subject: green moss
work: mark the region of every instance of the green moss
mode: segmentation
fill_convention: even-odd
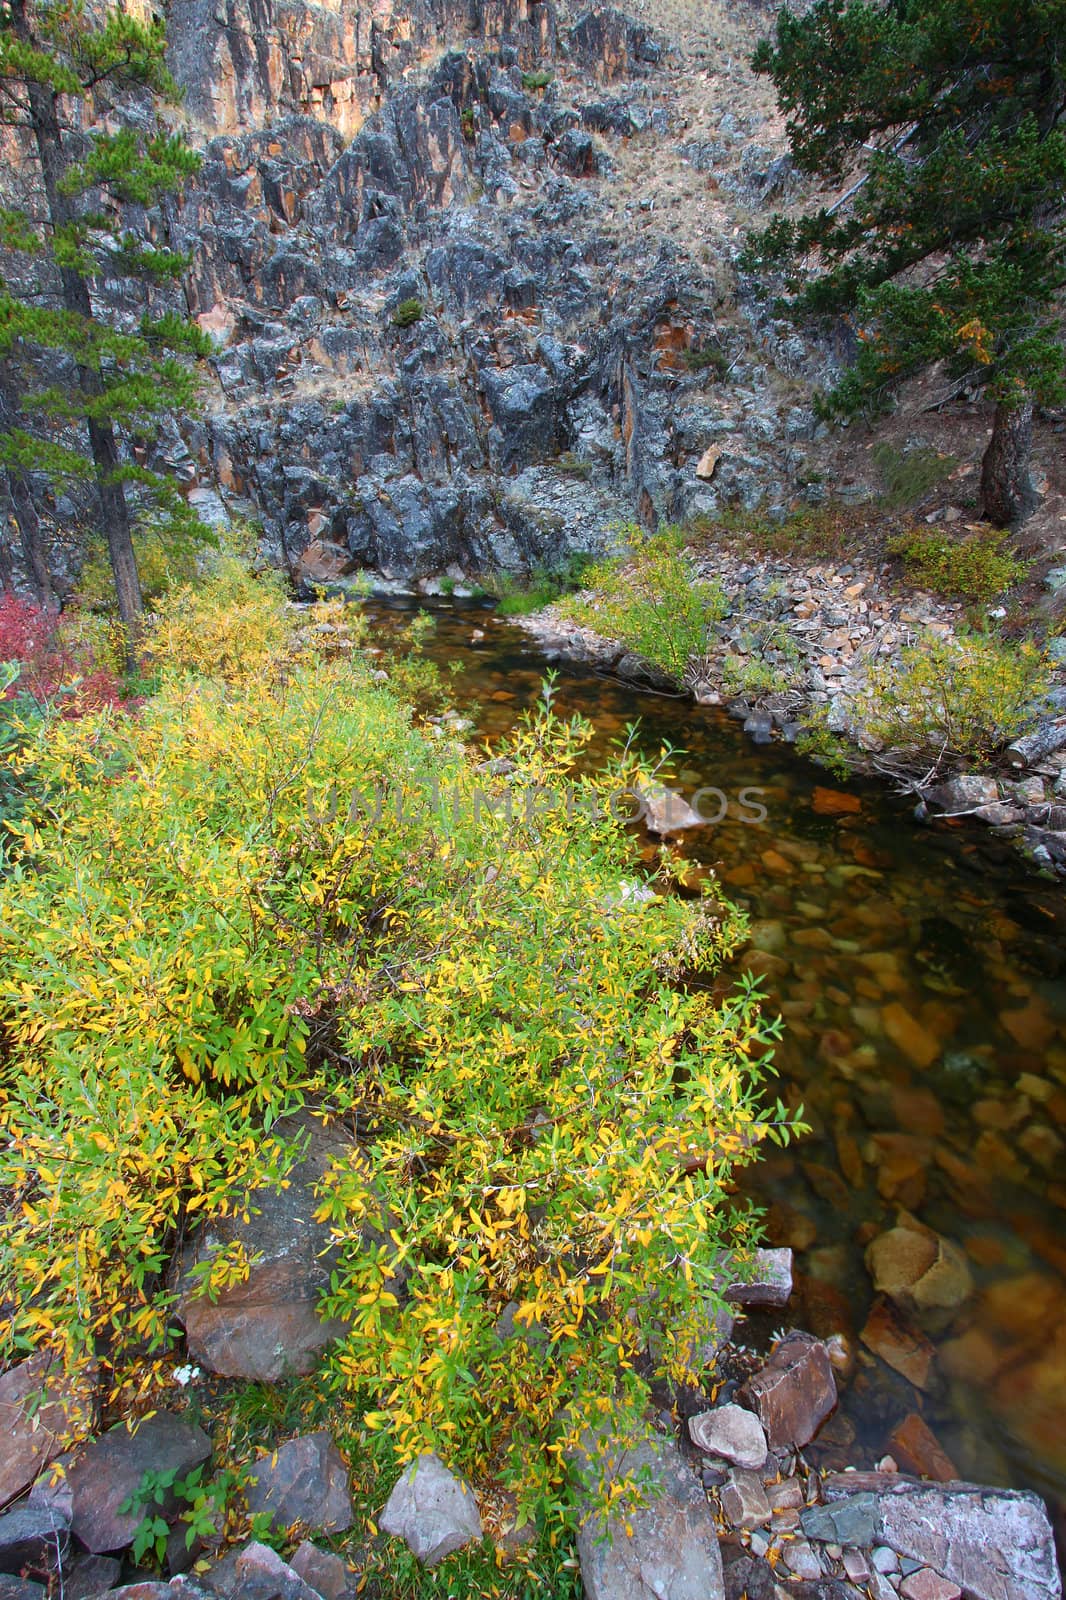
[[[522,74],[522,87],[528,92],[539,92],[547,88],[554,80],[554,75],[551,71],[543,70],[528,71]]]

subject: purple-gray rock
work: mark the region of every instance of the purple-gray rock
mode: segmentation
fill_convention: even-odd
[[[272,1549],[257,1542],[251,1542],[240,1551],[233,1565],[233,1586],[229,1591],[236,1600],[319,1600],[319,1593]]]
[[[84,1554],[63,1562],[63,1575],[62,1600],[87,1600],[91,1597],[104,1594],[117,1584],[121,1574],[121,1562],[112,1556]]]
[[[47,1590],[44,1585],[11,1574],[0,1573],[0,1600],[47,1600]]]
[[[174,1469],[180,1478],[211,1455],[211,1442],[201,1429],[168,1412],[159,1412],[140,1424],[133,1433],[120,1425],[82,1450],[68,1469],[67,1482],[72,1498],[72,1530],[91,1553],[97,1554],[120,1550],[130,1543],[143,1516],[142,1509],[122,1513],[119,1507],[139,1490],[146,1473]]]
[[[6,1504],[28,1487],[47,1464],[63,1449],[68,1436],[75,1436],[92,1424],[91,1386],[86,1382],[83,1393],[57,1373],[48,1356],[39,1353],[0,1375],[0,1507]],[[43,1392],[43,1403],[38,1404],[38,1396]]]
[[[609,1460],[608,1473],[614,1480],[649,1472],[652,1488],[643,1504],[626,1503],[625,1497],[614,1506],[605,1520],[602,1512],[589,1512],[578,1531],[577,1548],[587,1600],[724,1600],[724,1581],[716,1527],[705,1493],[673,1440],[655,1437]]]
[[[288,1565],[325,1600],[339,1600],[354,1585],[354,1575],[341,1558],[330,1551],[323,1550],[310,1541],[303,1541],[292,1556]]]
[[[777,1345],[768,1362],[749,1381],[740,1396],[755,1412],[763,1426],[770,1448],[775,1450],[788,1445],[801,1447],[814,1438],[822,1424],[837,1404],[837,1391],[829,1356],[824,1344],[807,1333],[794,1331]]]
[[[875,1500],[878,1526],[870,1542],[887,1546],[903,1557],[930,1567],[961,1587],[971,1600],[1060,1600],[1062,1588],[1047,1507],[1037,1495],[1028,1492],[984,1487],[962,1482],[933,1485],[906,1476],[871,1473],[840,1473],[826,1479],[823,1488],[828,1510],[839,1515],[853,1498]]]
[[[328,1432],[321,1432],[296,1438],[253,1464],[247,1475],[246,1499],[250,1513],[270,1512],[274,1528],[281,1532],[297,1525],[329,1532],[343,1532],[351,1526],[352,1516],[347,1467]]]
[[[753,1413],[733,1404],[727,1404],[691,1417],[688,1423],[689,1434],[693,1444],[706,1454],[720,1458],[742,1468],[757,1469],[763,1467],[767,1454],[767,1442],[761,1423]]]
[[[771,1521],[772,1511],[761,1478],[756,1472],[736,1467],[727,1477],[719,1492],[719,1496],[723,1513],[730,1524],[736,1529],[751,1530],[766,1525]]]
[[[793,1251],[788,1248],[759,1248],[752,1252],[752,1257],[724,1291],[724,1298],[731,1303],[747,1307],[784,1307],[791,1297],[793,1286]]]
[[[431,1568],[452,1553],[484,1536],[476,1500],[470,1488],[450,1471],[434,1453],[426,1452],[405,1469],[392,1491],[379,1519],[381,1530],[404,1539],[417,1558]]]
[[[53,1570],[59,1568],[69,1542],[69,1525],[66,1519],[48,1508],[39,1506],[21,1505],[0,1517],[0,1572],[18,1575],[26,1568],[37,1570]]]

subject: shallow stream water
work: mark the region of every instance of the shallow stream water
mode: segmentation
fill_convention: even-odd
[[[683,793],[714,786],[733,800],[724,821],[683,834],[685,855],[715,871],[729,896],[751,914],[753,942],[737,964],[763,973],[769,1002],[786,1019],[774,1093],[804,1106],[813,1132],[786,1151],[771,1150],[749,1175],[744,1191],[767,1212],[769,1239],[796,1249],[797,1293],[782,1317],[823,1337],[842,1332],[857,1354],[856,1368],[812,1454],[825,1465],[870,1465],[894,1448],[893,1429],[915,1413],[925,1420],[963,1478],[1041,1491],[1062,1519],[1066,1493],[1066,894],[1031,874],[1011,851],[978,826],[917,827],[906,803],[869,784],[842,786],[780,744],[757,749],[724,712],[638,691],[579,666],[550,661],[523,630],[473,603],[439,602],[424,649],[438,664],[461,661],[453,700],[489,743],[505,734],[541,691],[545,670],[557,666],[556,705],[563,715],[578,711],[597,728],[590,759],[603,761],[626,726],[639,718],[641,745],[654,755],[665,741],[682,752],[672,764]],[[902,1210],[961,1249],[973,1288],[958,1305],[921,1313],[901,1326],[878,1300],[864,1258],[870,1240],[895,1226]],[[386,633],[411,617],[402,602],[369,602],[373,629]],[[734,796],[755,786],[767,817],[759,824]],[[894,1352],[895,1367],[872,1352]]]

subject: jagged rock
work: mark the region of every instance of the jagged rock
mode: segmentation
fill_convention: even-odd
[[[926,1390],[932,1385],[937,1351],[912,1320],[897,1306],[884,1295],[879,1295],[874,1302],[860,1336],[864,1344],[916,1388]]]
[[[766,1438],[759,1420],[750,1412],[733,1404],[727,1404],[690,1418],[688,1424],[689,1435],[693,1443],[699,1450],[744,1468],[756,1469],[763,1467],[767,1454]]]
[[[95,1596],[102,1595],[116,1586],[122,1570],[120,1561],[114,1557],[99,1555],[80,1555],[72,1560],[68,1559],[63,1565],[63,1600],[89,1600]]]
[[[352,1524],[352,1509],[348,1486],[347,1466],[328,1433],[323,1431],[293,1439],[248,1468],[246,1497],[250,1513],[270,1512],[275,1530],[282,1531],[297,1526],[337,1533],[346,1530]]]
[[[837,1402],[836,1385],[828,1352],[822,1342],[803,1332],[793,1332],[778,1344],[766,1365],[748,1381],[742,1394],[761,1421],[771,1450],[786,1446],[802,1446],[810,1442]]]
[[[323,1550],[310,1541],[305,1540],[294,1553],[288,1565],[325,1600],[340,1600],[353,1584],[354,1575],[341,1558],[329,1551]]]
[[[66,1520],[47,1507],[22,1505],[0,1517],[0,1573],[18,1574],[28,1567],[37,1570],[53,1570],[60,1566],[69,1542],[69,1526]]]
[[[1036,1494],[957,1483],[934,1486],[903,1476],[871,1473],[843,1473],[824,1480],[825,1509],[835,1517],[846,1515],[848,1504],[856,1499],[872,1505],[873,1535],[858,1542],[887,1545],[901,1556],[921,1563],[960,1586],[972,1600],[1059,1600],[1062,1592],[1050,1522],[1045,1504]]]
[[[609,1475],[616,1479],[647,1470],[655,1489],[645,1503],[636,1507],[621,1501],[610,1512],[605,1527],[602,1514],[589,1514],[578,1531],[577,1548],[587,1600],[724,1600],[724,1582],[716,1529],[705,1495],[673,1441],[656,1438],[619,1454],[609,1462]]]
[[[957,777],[930,791],[928,798],[946,812],[952,813],[969,811],[998,802],[999,790],[996,780],[971,774]]]
[[[425,1452],[401,1474],[379,1518],[380,1526],[384,1532],[403,1538],[418,1559],[428,1567],[433,1567],[449,1555],[484,1536],[476,1498],[467,1485],[457,1477],[432,1452]]]
[[[132,1433],[120,1425],[81,1451],[68,1469],[66,1480],[72,1499],[72,1530],[91,1553],[98,1554],[120,1550],[130,1543],[142,1516],[141,1509],[123,1513],[118,1508],[137,1491],[146,1473],[174,1469],[180,1477],[211,1456],[211,1442],[199,1428],[170,1413],[160,1411],[139,1424]]]
[[[94,1414],[90,1373],[79,1383],[61,1378],[48,1356],[39,1353],[0,1375],[0,1507],[24,1490],[71,1439],[91,1427]],[[38,1405],[37,1397],[43,1389],[44,1401]]]
[[[270,1381],[309,1370],[320,1350],[347,1330],[344,1323],[318,1317],[318,1297],[328,1283],[332,1262],[329,1227],[313,1220],[315,1185],[322,1179],[332,1157],[343,1158],[351,1151],[349,1139],[308,1119],[285,1126],[287,1134],[307,1126],[311,1142],[305,1159],[290,1171],[288,1188],[279,1192],[262,1188],[248,1198],[259,1210],[246,1223],[236,1216],[209,1222],[183,1253],[179,1267],[180,1295],[176,1312],[185,1325],[189,1359],[220,1375]],[[221,1290],[214,1301],[195,1295],[191,1270],[208,1252],[237,1241],[243,1244],[254,1259],[246,1281]]]
[[[335,583],[352,572],[354,565],[353,559],[348,549],[317,537],[307,546],[298,559],[293,570],[293,581],[298,589],[312,589],[316,586]]]
[[[319,1592],[273,1550],[259,1542],[251,1542],[238,1553],[232,1565],[232,1583],[226,1592],[235,1600],[320,1600]]]

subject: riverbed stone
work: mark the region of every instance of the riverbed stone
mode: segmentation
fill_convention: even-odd
[[[916,1312],[955,1312],[973,1293],[973,1279],[963,1252],[952,1242],[928,1230],[900,1225],[878,1236],[867,1248],[865,1259],[877,1291],[885,1293],[897,1304]]]
[[[837,1391],[831,1363],[825,1345],[808,1333],[794,1331],[778,1344],[767,1363],[745,1385],[741,1397],[755,1412],[763,1426],[770,1448],[775,1450],[787,1446],[802,1447],[812,1440],[837,1403]]]
[[[428,1567],[433,1567],[449,1555],[483,1536],[482,1524],[476,1500],[470,1488],[449,1470],[435,1454],[426,1451],[405,1469],[389,1497],[379,1519],[382,1531],[403,1538],[417,1558]]]
[[[587,1600],[724,1600],[725,1588],[716,1525],[704,1492],[672,1439],[655,1437],[619,1454],[610,1461],[609,1475],[616,1480],[647,1472],[653,1488],[642,1504],[627,1504],[625,1496],[613,1507],[605,1521],[602,1512],[590,1512],[578,1531],[577,1550]]]
[[[346,1531],[352,1524],[352,1507],[349,1493],[347,1465],[327,1431],[320,1431],[290,1441],[275,1451],[253,1463],[247,1473],[246,1499],[251,1514],[270,1512],[273,1527],[280,1532],[296,1526],[336,1533]]]
[[[211,1442],[199,1427],[163,1410],[152,1415],[131,1431],[120,1425],[83,1449],[68,1468],[65,1484],[71,1495],[72,1530],[88,1550],[96,1555],[120,1550],[130,1543],[144,1513],[139,1509],[122,1513],[120,1506],[136,1493],[146,1473],[173,1470],[179,1478],[211,1456]]]
[[[936,1354],[934,1347],[912,1320],[886,1296],[880,1294],[875,1300],[860,1336],[862,1343],[918,1389],[925,1390],[932,1385]]]
[[[689,1418],[688,1426],[690,1438],[696,1447],[708,1455],[722,1459],[743,1468],[755,1469],[763,1467],[767,1456],[767,1442],[761,1423],[753,1413],[735,1404],[727,1404]]]
[[[887,1440],[888,1449],[904,1472],[942,1482],[948,1482],[958,1479],[959,1474],[954,1464],[927,1423],[915,1412],[911,1412],[892,1428]]]

